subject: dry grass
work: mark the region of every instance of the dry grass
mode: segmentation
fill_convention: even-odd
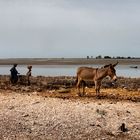
[[[129,91],[124,89],[118,88],[116,89],[101,89],[100,98],[101,99],[119,100],[129,100],[137,102],[140,102],[140,92],[138,91]],[[74,88],[70,88],[72,89],[66,89],[66,90],[64,89],[63,91],[63,88],[61,94],[59,91],[61,90],[50,90],[52,91],[37,93],[40,95],[46,97],[55,97],[60,98],[75,99],[80,98],[77,93],[77,90]],[[94,88],[87,88],[86,91],[85,95],[80,99],[88,98],[91,99],[96,99],[96,95],[95,90]],[[64,90],[64,94],[63,92]]]

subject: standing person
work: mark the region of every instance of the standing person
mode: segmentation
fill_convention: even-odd
[[[26,73],[27,79],[27,83],[29,87],[30,85],[30,78],[32,74],[31,75],[32,66],[27,66],[28,70],[28,72]]]
[[[17,64],[14,64],[12,68],[10,69],[11,75],[10,80],[12,84],[16,84],[18,80],[18,74],[19,74],[16,68],[17,66]]]

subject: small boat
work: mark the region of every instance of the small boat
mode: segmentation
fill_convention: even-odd
[[[138,68],[138,66],[130,66],[130,68]]]

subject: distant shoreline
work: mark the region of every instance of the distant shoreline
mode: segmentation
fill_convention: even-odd
[[[112,63],[116,63],[118,61],[120,65],[140,65],[140,58],[132,59],[115,59],[117,58],[113,59],[112,58],[110,59],[104,59],[88,58],[90,59],[84,58],[9,58],[7,59],[0,59],[0,65],[10,65],[16,63],[22,65],[74,65],[91,64],[100,65],[101,63],[101,65]]]

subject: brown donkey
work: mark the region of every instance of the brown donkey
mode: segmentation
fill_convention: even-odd
[[[76,85],[78,89],[78,93],[81,97],[80,88],[80,83],[82,83],[83,91],[83,96],[85,92],[85,81],[94,81],[95,85],[96,95],[98,96],[100,92],[101,81],[107,76],[110,76],[112,80],[116,81],[117,80],[116,71],[114,67],[119,63],[117,62],[118,63],[106,65],[100,68],[84,67],[79,67],[77,70],[77,77],[76,81],[77,85]]]

